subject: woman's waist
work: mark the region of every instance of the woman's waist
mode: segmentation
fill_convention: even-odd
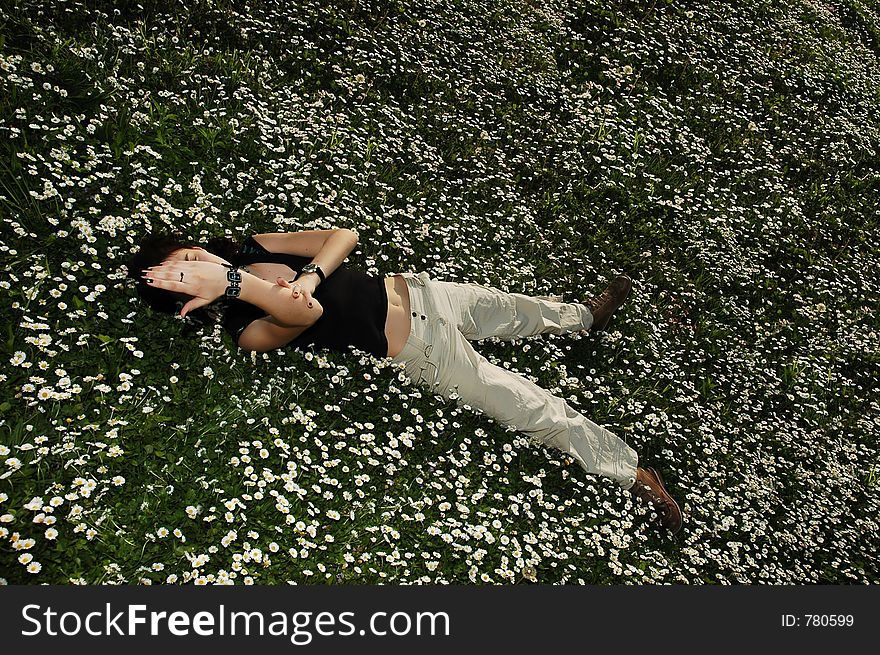
[[[410,311],[410,298],[407,286],[406,281],[400,274],[385,277],[384,281],[387,293],[389,311],[402,312],[408,315]]]

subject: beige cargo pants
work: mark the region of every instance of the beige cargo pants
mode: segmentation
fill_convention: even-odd
[[[532,436],[572,456],[587,473],[607,476],[627,490],[634,484],[638,459],[637,453],[617,436],[582,415],[561,398],[555,396],[519,374],[492,364],[475,350],[469,342],[491,337],[509,339],[545,333],[560,334],[590,328],[593,318],[589,308],[580,303],[563,303],[561,297],[532,297],[479,285],[432,280],[427,273],[401,273],[407,282],[411,305],[411,331],[403,350],[391,360],[403,364],[406,375],[415,383],[448,399],[456,392],[459,403],[464,403],[505,425]]]

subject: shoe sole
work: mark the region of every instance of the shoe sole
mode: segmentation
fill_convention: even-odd
[[[629,282],[629,286],[626,293],[615,310],[608,317],[604,323],[600,326],[591,325],[589,332],[600,332],[605,330],[614,314],[624,303],[628,298],[631,293],[633,286],[633,281],[629,276],[625,275],[615,277],[625,277]]]
[[[668,495],[670,499],[678,511],[679,516],[682,517],[682,522],[676,531],[670,531],[673,535],[678,533],[681,529],[683,525],[683,514],[678,504],[666,488],[661,475],[657,470],[652,467],[645,468],[645,470],[651,473],[656,478],[664,492]]]

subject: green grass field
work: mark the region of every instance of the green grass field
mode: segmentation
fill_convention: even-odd
[[[880,583],[880,459],[880,220],[880,8],[873,2],[581,2],[514,0],[283,2],[93,2],[23,0],[0,3],[0,341],[0,582],[34,584],[537,583]],[[635,279],[635,291],[604,334],[483,342],[476,347],[492,361],[523,373],[630,442],[646,463],[659,467],[687,517],[675,539],[655,528],[649,511],[608,480],[589,476],[563,455],[409,383],[396,366],[361,352],[239,352],[220,326],[200,328],[143,307],[125,276],[124,262],[145,232],[172,226],[197,238],[347,226],[361,235],[348,265],[376,274],[425,270],[434,278],[488,284],[510,291],[585,300],[623,270]]]

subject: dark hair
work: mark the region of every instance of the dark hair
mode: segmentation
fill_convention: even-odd
[[[168,314],[179,314],[180,308],[193,297],[188,294],[165,290],[148,285],[141,276],[143,269],[160,264],[170,255],[178,249],[199,246],[233,263],[240,246],[237,242],[227,237],[213,237],[204,244],[191,240],[180,231],[167,233],[150,233],[141,239],[139,250],[127,260],[127,276],[136,282],[136,290],[140,298],[154,310]],[[204,325],[214,324],[221,314],[212,304],[189,312],[187,318],[191,317],[195,322]]]

